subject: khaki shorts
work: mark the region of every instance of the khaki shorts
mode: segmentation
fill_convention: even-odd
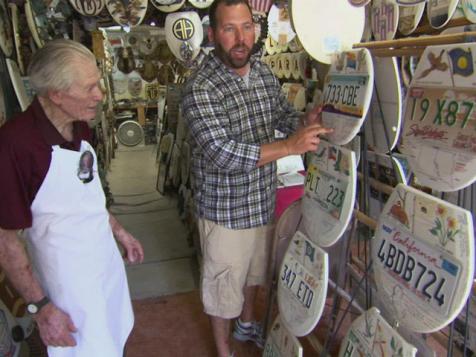
[[[203,257],[201,280],[201,296],[205,312],[209,315],[230,319],[237,317],[241,314],[244,299],[243,290],[244,286],[264,285],[266,281],[270,246],[273,230],[273,225],[269,225],[250,229],[238,230],[233,230],[204,219],[199,219],[198,223]]]

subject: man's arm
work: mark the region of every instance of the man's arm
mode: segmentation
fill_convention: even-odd
[[[144,258],[144,253],[143,248],[140,242],[136,239],[127,231],[123,227],[111,213],[109,213],[109,220],[111,227],[113,233],[118,242],[122,245],[126,252],[126,261],[133,264],[142,262]]]
[[[5,230],[0,227],[0,265],[8,278],[26,302],[40,301],[45,295],[38,281],[33,274],[30,262],[27,254],[22,243],[21,243],[15,230]],[[76,343],[71,333],[77,331],[68,314],[60,310],[50,302],[45,306],[34,316],[39,328],[41,338],[46,345],[59,346],[75,346]]]

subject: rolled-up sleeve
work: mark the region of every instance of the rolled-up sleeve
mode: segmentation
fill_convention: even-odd
[[[186,88],[182,103],[184,116],[194,140],[211,163],[219,169],[226,172],[239,171],[248,172],[256,168],[257,163],[260,157],[260,145],[245,143],[234,140],[229,128],[229,119],[223,104],[223,100],[215,93],[206,87],[198,88],[198,85],[193,85]]]

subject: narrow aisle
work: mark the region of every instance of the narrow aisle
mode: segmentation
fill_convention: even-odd
[[[114,202],[110,209],[123,226],[144,244],[145,258],[143,264],[127,267],[127,271],[135,315],[135,324],[127,345],[127,357],[215,357],[215,349],[208,317],[204,314],[198,291],[199,270],[194,251],[188,244],[186,227],[180,220],[177,205],[177,199],[172,195],[162,196],[155,190],[157,171],[155,145],[131,147],[119,147],[112,163],[108,178]],[[251,343],[239,343],[231,341],[238,357],[259,357],[262,352]]]
[[[112,161],[108,179],[114,202],[110,209],[122,225],[143,244],[145,255],[144,261],[141,265],[128,266],[127,271],[131,295],[133,300],[162,296],[191,291],[197,289],[198,268],[194,252],[187,242],[187,233],[186,228],[179,218],[176,198],[172,196],[162,196],[155,189],[157,173],[156,156],[156,145],[151,145],[130,147],[119,146],[116,152],[116,157]]]

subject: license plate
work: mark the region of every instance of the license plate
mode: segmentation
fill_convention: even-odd
[[[303,336],[309,333],[314,329],[322,314],[326,299],[328,275],[328,258],[327,253],[314,244],[302,233],[299,230],[293,237],[288,247],[282,263],[278,280],[278,305],[281,317],[289,331],[295,336]]]
[[[339,220],[341,215],[343,203],[345,199],[346,190],[347,190],[348,181],[340,179],[324,171],[320,171],[318,167],[312,164],[308,168],[305,185],[306,193],[312,199],[317,202],[320,207],[329,214],[336,219]]]
[[[355,117],[359,119],[363,116],[364,108],[364,104],[366,93],[366,87],[368,83],[368,75],[347,75],[331,74],[326,78],[326,82],[324,86],[324,106],[323,111],[340,114],[351,117]]]
[[[476,113],[475,109],[476,91],[467,89],[457,91],[452,89],[436,88],[411,88],[407,102],[403,135],[403,143],[405,146],[405,141],[424,141],[436,146],[448,148],[455,150],[476,153]]]
[[[380,244],[378,248],[377,259],[376,264],[380,264],[388,275],[401,284],[402,284],[418,299],[428,304],[439,313],[447,315],[452,304],[456,286],[460,276],[461,266],[450,257],[446,257],[435,249],[423,243],[396,229],[392,229],[384,224],[382,224],[381,229],[382,234]]]

